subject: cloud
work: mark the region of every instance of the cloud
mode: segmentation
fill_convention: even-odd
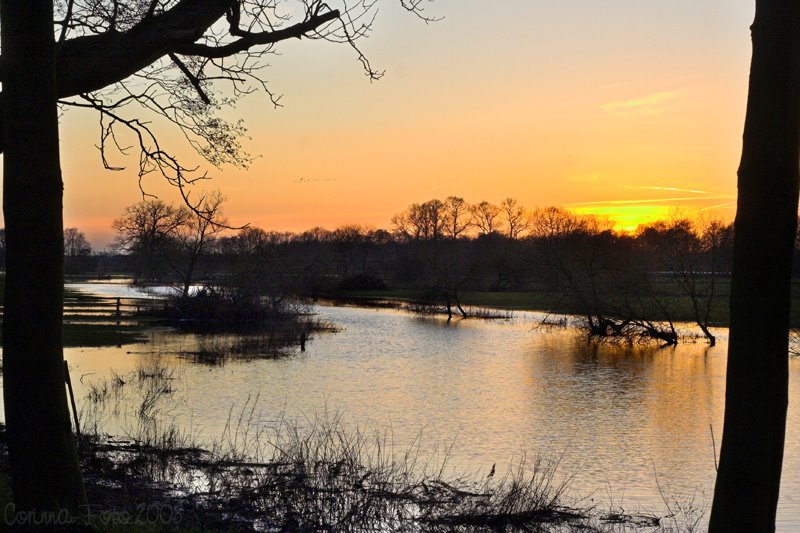
[[[713,205],[706,207],[700,209],[700,211],[710,211],[722,209],[730,209],[736,207],[735,203],[731,202],[722,203]]]
[[[689,189],[673,187],[651,186],[637,186],[623,185],[622,187],[627,189],[648,190],[660,191],[679,192],[691,193],[700,194],[711,194],[707,191],[695,189]]]
[[[678,202],[688,202],[712,200],[727,200],[735,197],[730,195],[713,195],[715,196],[695,197],[681,197],[640,199],[632,200],[616,200],[596,201],[573,203],[565,204],[565,207],[592,206],[619,205],[628,205],[645,204],[660,205]]]
[[[651,115],[661,114],[672,109],[674,101],[679,97],[680,91],[663,91],[632,99],[615,101],[601,105],[601,109],[608,112],[624,112],[639,113]]]

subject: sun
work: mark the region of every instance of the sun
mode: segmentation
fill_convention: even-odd
[[[574,207],[569,209],[575,213],[581,215],[593,215],[610,220],[613,224],[613,229],[618,232],[623,233],[632,233],[636,231],[639,226],[668,218],[674,209],[672,206],[658,205],[594,205],[590,206]]]

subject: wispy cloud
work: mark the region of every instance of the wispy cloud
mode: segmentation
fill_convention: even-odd
[[[673,187],[651,186],[637,186],[623,185],[622,187],[627,189],[646,190],[660,191],[679,192],[701,194],[707,195],[712,194],[707,191],[695,189],[689,189]]]
[[[679,97],[680,91],[663,91],[648,95],[626,100],[620,100],[607,103],[602,105],[601,109],[608,112],[631,112],[655,115],[663,113],[672,109],[674,101]]]
[[[700,211],[710,211],[720,209],[724,209],[733,208],[735,207],[735,203],[731,202],[726,202],[724,203],[716,204],[702,208],[701,207]]]
[[[659,205],[672,202],[680,202],[703,201],[711,199],[716,200],[727,200],[735,197],[728,195],[715,195],[717,196],[689,197],[679,197],[647,199],[625,200],[616,200],[598,201],[584,202],[565,204],[565,207],[590,206],[617,205],[627,205],[644,204]]]

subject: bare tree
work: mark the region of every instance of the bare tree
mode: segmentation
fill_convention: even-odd
[[[683,238],[674,240],[672,250],[675,264],[672,270],[675,279],[682,292],[688,297],[691,304],[692,316],[711,346],[716,345],[716,338],[710,329],[713,311],[719,299],[719,284],[723,262],[722,253],[726,228],[720,220],[704,218],[698,222],[700,234],[696,234],[696,225],[684,224],[686,231],[692,231]]]
[[[392,224],[396,234],[406,239],[438,240],[445,234],[447,221],[445,204],[441,200],[434,199],[421,204],[414,203],[401,213],[392,217]]]
[[[444,200],[445,218],[445,224],[448,237],[456,239],[463,235],[472,226],[473,222],[472,215],[468,204],[463,198],[456,196],[450,196]]]
[[[517,239],[529,228],[529,221],[526,210],[523,206],[518,205],[518,201],[510,197],[503,200],[500,207],[506,224],[507,234],[510,239]]]
[[[156,278],[163,267],[163,259],[172,245],[172,241],[178,229],[187,225],[195,214],[185,206],[176,207],[159,199],[146,199],[125,208],[122,215],[112,222],[112,227],[115,231],[114,248],[131,254],[137,261],[137,275],[152,279]]]
[[[87,264],[87,258],[92,254],[92,248],[87,239],[84,233],[75,228],[66,228],[64,231],[64,258],[65,272],[70,273],[76,273]]]
[[[269,238],[267,232],[260,228],[252,226],[248,226],[241,229],[235,236],[229,237],[223,237],[221,240],[225,243],[223,247],[225,253],[242,256],[247,256],[263,254],[266,250],[269,243]]]
[[[585,222],[579,217],[563,208],[552,206],[550,207],[535,209],[530,218],[529,223],[529,229],[532,236],[539,238],[544,239],[567,235],[585,227]]]
[[[426,221],[426,225],[428,229],[429,238],[433,240],[439,240],[445,234],[446,222],[445,204],[441,201],[437,199],[433,199],[422,204],[422,209],[423,217]]]
[[[417,227],[414,226],[409,216],[408,210],[407,210],[392,216],[391,221],[392,230],[397,238],[405,240],[417,239],[420,235]]]
[[[214,237],[228,226],[221,207],[225,200],[221,193],[215,192],[202,199],[202,203],[192,210],[183,205],[176,207],[158,199],[148,199],[125,208],[123,215],[113,221],[112,226],[116,233],[114,245],[117,249],[130,253],[137,258],[139,265],[138,274],[155,278],[166,263],[176,278],[182,296],[188,296],[198,262]]]
[[[500,209],[496,206],[486,201],[482,201],[478,204],[471,207],[474,224],[482,235],[488,235],[499,231],[501,226],[499,217],[500,215]]]
[[[300,235],[300,239],[304,242],[324,242],[330,239],[330,231],[324,228],[320,227],[314,227],[313,229],[307,230]]]
[[[174,253],[167,253],[167,257],[178,279],[182,297],[188,297],[194,279],[198,262],[209,246],[214,237],[227,227],[227,220],[224,216],[222,205],[225,201],[225,197],[219,192],[214,192],[204,198],[198,207],[184,223],[175,227],[170,242],[174,243]]]
[[[64,228],[64,247],[65,257],[73,259],[79,257],[84,257],[90,255],[92,252],[92,248],[84,233],[75,228]]]

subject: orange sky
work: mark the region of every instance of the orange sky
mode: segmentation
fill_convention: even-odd
[[[685,211],[709,210],[728,219],[732,217],[746,93],[753,8],[750,2],[672,0],[668,2],[569,0],[554,2],[435,0],[428,11],[446,18],[428,26],[398,9],[396,0],[385,0],[372,36],[362,46],[372,61],[388,72],[377,84],[366,80],[350,48],[314,41],[285,42],[267,72],[271,88],[284,95],[283,107],[275,111],[261,95],[248,96],[229,117],[244,117],[250,132],[245,149],[260,156],[247,171],[232,168],[210,169],[214,180],[205,187],[221,189],[229,199],[226,210],[233,224],[251,223],[266,229],[299,231],[316,225],[332,227],[349,222],[388,227],[391,216],[411,203],[456,194],[472,202],[517,197],[525,206],[565,205],[577,211],[605,214],[628,227],[669,213],[677,205]],[[139,198],[134,160],[126,172],[104,172],[95,148],[99,132],[93,115],[72,109],[61,118],[62,160],[65,184],[65,224],[83,229],[97,248],[111,241],[110,220]],[[144,187],[168,201],[178,201],[178,195],[152,177]],[[179,153],[188,153],[181,139],[166,130],[164,136]]]

